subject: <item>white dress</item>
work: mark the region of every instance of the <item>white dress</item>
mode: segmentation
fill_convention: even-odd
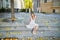
[[[35,19],[33,20],[32,18],[30,22],[28,25],[25,26],[30,29],[34,28],[35,25],[38,29],[38,24],[35,23]]]

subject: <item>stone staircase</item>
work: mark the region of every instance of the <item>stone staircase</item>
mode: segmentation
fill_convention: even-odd
[[[59,25],[60,21],[60,15],[56,14],[35,14],[36,16],[36,23],[39,24],[39,27],[37,31],[37,35],[36,33],[35,35],[31,33],[31,29],[26,28],[26,26],[29,22],[30,16],[30,14],[26,13],[28,14],[23,13],[25,14],[19,13],[21,14],[15,14],[16,20],[12,23],[11,21],[7,22],[3,21],[5,22],[1,21],[3,20],[6,18],[11,18],[6,16],[5,17],[1,19],[0,17],[1,20],[0,21],[0,38],[11,37],[23,38],[24,37],[36,37],[34,38],[39,37],[43,37],[47,36],[50,37],[48,36],[60,37],[60,30],[59,32],[60,28],[60,23]]]

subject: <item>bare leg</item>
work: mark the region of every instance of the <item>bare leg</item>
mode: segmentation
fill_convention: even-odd
[[[38,26],[34,26],[33,31],[32,29],[33,32],[31,33],[36,34],[38,28],[36,27]]]

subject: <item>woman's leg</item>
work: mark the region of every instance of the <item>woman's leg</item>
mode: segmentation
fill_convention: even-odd
[[[36,34],[38,27],[35,25],[33,29],[32,28],[33,34]]]

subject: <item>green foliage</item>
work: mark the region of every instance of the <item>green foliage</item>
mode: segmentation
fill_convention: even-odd
[[[24,6],[25,10],[27,8],[32,8],[32,0],[24,0]]]

